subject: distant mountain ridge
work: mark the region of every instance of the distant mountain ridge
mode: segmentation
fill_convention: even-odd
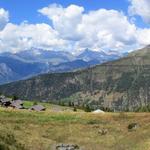
[[[0,84],[28,78],[35,75],[51,72],[51,73],[62,72],[66,72],[80,69],[87,68],[94,65],[113,60],[117,59],[124,55],[125,54],[119,55],[110,55],[106,54],[103,52],[95,52],[91,50],[86,50],[82,52],[77,56],[70,54],[72,53],[61,51],[48,51],[40,49],[33,49],[29,50],[23,51],[16,53],[12,53],[8,52],[2,53],[0,55]],[[4,73],[5,71],[5,75],[4,77]]]
[[[107,62],[109,59],[109,61],[117,59],[122,56],[124,56],[124,54],[118,53],[112,51],[108,51],[107,53],[103,51],[94,51],[87,49],[85,50],[80,54],[76,57],[79,59],[81,59],[85,61],[98,60],[102,63],[105,62]]]
[[[14,53],[10,53],[8,52],[0,54],[0,55],[4,56],[11,57],[24,61],[29,62],[48,62],[54,64],[63,63],[61,62],[66,62],[74,60],[74,56],[70,53],[62,51],[50,51],[39,49],[34,49],[32,48],[31,50],[19,51],[21,52]]]

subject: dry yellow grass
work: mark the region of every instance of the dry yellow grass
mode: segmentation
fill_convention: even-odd
[[[103,115],[99,114],[86,113],[82,112],[52,112],[48,111],[44,112],[32,112],[25,110],[16,110],[0,108],[0,133],[4,136],[0,136],[0,144],[3,146],[4,145],[11,150],[19,150],[23,149],[30,150],[52,150],[52,147],[59,143],[71,143],[79,145],[83,150],[150,150],[150,113],[107,113]],[[129,132],[127,127],[129,123],[134,123],[132,122],[136,122],[141,126],[135,131]],[[99,129],[103,129],[104,127],[109,132],[105,135],[101,135],[98,133]],[[6,140],[5,135],[12,138]],[[12,141],[9,144],[8,140]],[[13,144],[14,140],[16,144]]]

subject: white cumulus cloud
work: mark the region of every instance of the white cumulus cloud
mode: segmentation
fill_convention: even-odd
[[[0,52],[8,51],[15,52],[32,48],[39,48],[49,50],[64,50],[74,52],[87,48],[94,50],[111,50],[126,51],[138,48],[150,44],[150,28],[141,29],[136,26],[132,20],[122,12],[115,10],[100,9],[87,12],[86,13],[83,7],[75,5],[70,5],[64,8],[62,5],[53,4],[38,10],[39,13],[49,18],[50,22],[49,24],[43,23],[32,24],[24,22],[17,25],[9,22],[9,13],[3,9],[0,9]]]
[[[149,28],[145,28],[143,29],[138,29],[137,32],[137,38],[139,45],[143,46],[150,45],[150,29]]]
[[[9,15],[8,11],[4,10],[6,9],[0,8],[0,30],[2,30],[8,22],[9,20]]]
[[[87,46],[93,49],[101,49],[99,48],[106,49],[114,49],[119,50],[123,49],[129,45],[134,45],[136,42],[136,38],[134,33],[136,32],[136,26],[130,22],[129,21],[127,17],[121,12],[115,11],[117,10],[113,10],[99,9],[101,10],[93,11],[89,12],[88,14],[84,14],[82,20],[81,24],[78,27],[78,32],[82,33],[84,38],[76,44],[80,47],[85,47]]]
[[[55,4],[51,5],[50,5],[47,7],[40,9],[39,12],[46,16],[52,21],[53,27],[55,30],[59,32],[60,36],[60,37],[64,38],[68,40],[80,40],[81,36],[77,29],[80,24],[81,23],[83,14],[84,8],[76,5],[71,5],[66,8],[64,8],[60,5]]]
[[[84,8],[80,6],[75,5],[71,5],[65,8],[59,5],[54,4],[56,5],[50,5],[47,7],[40,9],[39,12],[49,18],[53,25],[53,28],[59,33],[60,37],[66,40],[70,40],[73,44],[74,48],[77,49],[89,48],[97,50],[102,48],[109,49],[116,49],[120,50],[130,45],[134,45],[136,41],[135,34],[136,30],[136,26],[128,20],[128,18],[121,12],[114,10],[98,9],[100,10],[91,11],[87,13],[84,12]]]
[[[150,23],[150,0],[128,0],[131,2],[131,6],[129,6],[129,11],[130,15],[138,15],[142,17],[145,22]]]
[[[23,23],[19,25],[15,25],[11,23],[8,23],[4,29],[0,32],[0,50],[2,51],[6,51],[8,50],[12,52],[15,52],[23,50],[33,48],[31,47],[37,48],[41,48],[50,50],[53,49],[63,49],[64,45],[65,45],[65,41],[59,38],[57,32],[54,30],[48,25],[43,23],[44,24],[29,24]]]

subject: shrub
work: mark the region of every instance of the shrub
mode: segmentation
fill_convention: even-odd
[[[84,111],[87,112],[91,112],[92,111],[89,105],[87,105],[84,107]]]
[[[65,106],[65,103],[63,101],[59,101],[59,105],[61,106]]]
[[[18,100],[18,97],[15,95],[13,95],[12,98],[12,100]]]
[[[150,105],[146,105],[148,106],[142,106],[136,109],[135,111],[138,112],[150,112]]]
[[[39,102],[35,101],[34,100],[33,105],[38,105],[38,103]]]
[[[86,123],[90,125],[100,124],[100,121],[98,120],[90,120]]]
[[[0,143],[0,150],[9,150],[9,148],[6,144],[2,143]]]
[[[0,134],[0,150],[10,150],[15,149],[18,150],[16,149],[21,150],[25,150],[25,149],[24,145],[21,144],[17,142],[16,138],[15,138],[14,134],[10,133],[4,133],[6,132]],[[11,149],[10,148],[11,146]]]
[[[74,112],[77,112],[77,108],[75,106],[73,109]]]
[[[70,100],[68,103],[69,108],[70,107],[74,106],[72,102]]]

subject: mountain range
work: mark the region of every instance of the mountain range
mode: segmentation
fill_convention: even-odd
[[[125,55],[126,54],[122,54],[114,52],[109,51],[108,53],[104,53],[103,51],[97,52],[90,50],[87,49],[82,52],[78,55],[74,55],[68,52],[60,51],[48,51],[40,49],[36,49],[32,48],[31,50],[27,50],[16,53],[5,52],[0,54],[0,84],[2,84],[18,80],[25,79],[31,77],[35,75],[46,73],[66,72],[75,70],[85,68],[108,61],[114,60],[119,58]]]
[[[12,95],[16,95],[23,99],[33,100],[48,101],[55,103],[67,103],[71,102],[79,106],[89,105],[91,107],[95,108],[100,107],[107,108],[119,111],[122,110],[126,111],[127,110],[133,111],[140,107],[150,104],[150,52],[150,46],[146,46],[148,47],[133,52],[124,57],[117,60],[104,63],[103,64],[72,72],[60,73],[50,73],[36,76],[26,80],[18,81],[13,83],[7,84],[0,86],[0,92],[9,96]]]

